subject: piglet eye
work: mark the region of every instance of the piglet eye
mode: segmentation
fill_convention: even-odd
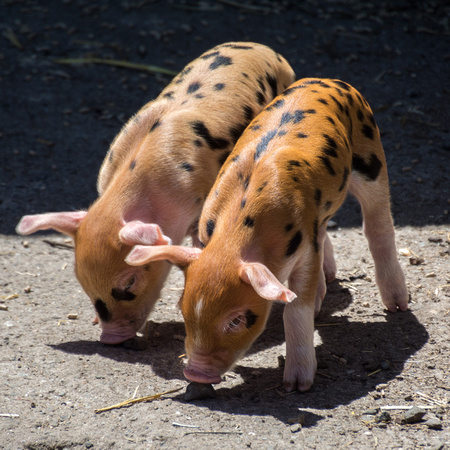
[[[242,316],[240,316],[234,319],[230,322],[229,327],[232,329],[238,327],[242,321]]]
[[[245,320],[245,316],[241,315],[239,315],[229,322],[227,330],[229,332],[234,332],[238,330],[238,329]]]
[[[135,276],[133,275],[128,281],[127,286],[126,284],[125,290],[128,290],[132,287],[136,280]]]

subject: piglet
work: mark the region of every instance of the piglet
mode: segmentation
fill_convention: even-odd
[[[396,256],[394,229],[391,215],[387,168],[379,132],[369,105],[359,92],[348,84],[338,80],[309,78],[300,80],[292,85],[265,108],[248,126],[224,165],[204,205],[199,224],[199,237],[205,248],[201,251],[175,246],[162,246],[157,249],[146,246],[136,246],[127,258],[128,263],[140,265],[159,259],[167,259],[185,270],[185,290],[180,302],[186,326],[186,349],[188,360],[184,373],[189,380],[202,383],[220,383],[222,375],[242,356],[264,329],[273,301],[285,302],[284,321],[286,342],[285,389],[305,391],[312,387],[317,365],[313,343],[314,321],[326,292],[326,281],[334,278],[336,270],[331,242],[326,232],[327,222],[341,206],[348,192],[352,193],[361,205],[365,232],[375,264],[376,281],[384,304],[389,311],[406,310],[408,306],[408,294],[403,273]]]
[[[172,243],[179,244],[185,236],[191,235],[196,243],[198,219],[205,199],[223,163],[247,125],[262,108],[294,81],[294,72],[283,57],[266,46],[254,43],[230,42],[218,46],[206,52],[183,69],[155,100],[148,103],[125,125],[113,142],[100,170],[98,181],[99,199],[86,211],[62,212],[24,216],[16,228],[19,234],[26,235],[41,230],[53,229],[72,237],[75,245],[75,272],[79,282],[92,301],[102,328],[100,341],[109,344],[118,344],[134,337],[139,329],[143,326],[159,295],[170,268],[168,262],[160,261],[138,267],[131,267],[123,261],[134,245],[159,246]]]

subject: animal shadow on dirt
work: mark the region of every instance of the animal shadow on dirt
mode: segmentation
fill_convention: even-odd
[[[284,421],[292,414],[292,408],[329,409],[365,396],[378,385],[400,376],[406,361],[428,341],[428,334],[411,311],[395,313],[385,312],[381,303],[372,306],[375,312],[362,314],[351,313],[353,306],[351,292],[337,281],[330,285],[320,313],[316,321],[316,351],[318,363],[318,372],[312,389],[305,393],[285,394],[282,386],[284,350],[275,348],[284,343],[283,314],[283,305],[275,304],[265,330],[248,352],[251,357],[251,366],[237,363],[233,371],[241,377],[243,382],[230,388],[216,386],[217,398],[195,401],[199,406],[230,413],[248,415],[270,415]],[[92,341],[80,341],[66,342],[51,347],[72,354],[98,354],[104,357],[123,362],[148,364],[155,375],[168,380],[176,379],[186,381],[182,373],[183,365],[181,356],[184,352],[185,331],[183,322],[171,321],[160,323],[149,321],[147,325],[148,347],[143,351],[135,351],[119,346],[108,346]],[[305,411],[306,426],[313,426],[322,416]],[[184,394],[179,394],[173,399],[184,403]],[[267,358],[272,358],[271,367],[267,367]],[[264,361],[264,368],[257,361]],[[341,314],[349,309],[349,315]]]

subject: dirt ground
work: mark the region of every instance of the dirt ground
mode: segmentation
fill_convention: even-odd
[[[0,117],[0,449],[32,449],[263,448],[450,449],[450,387],[449,154],[450,8],[447,1],[394,1],[352,2],[347,0],[263,1],[187,0],[149,1],[65,0],[58,2],[23,0],[3,0],[0,5]],[[338,266],[338,280],[329,286],[323,309],[316,321],[315,341],[319,367],[312,391],[286,395],[281,385],[285,348],[280,304],[274,307],[267,329],[245,357],[216,389],[217,398],[186,402],[183,397],[188,383],[182,375],[184,326],[176,305],[183,286],[182,274],[174,269],[147,326],[148,347],[141,351],[99,344],[99,327],[92,324],[95,311],[73,275],[73,251],[69,240],[55,233],[42,233],[25,238],[15,235],[14,228],[23,214],[86,208],[96,197],[96,176],[108,146],[126,120],[169,82],[172,76],[101,64],[67,64],[55,61],[59,58],[100,58],[154,65],[177,71],[213,45],[232,40],[249,40],[267,44],[288,58],[298,77],[313,76],[340,78],[357,87],[372,105],[382,136],[388,162],[399,256],[411,295],[410,310],[404,313],[385,313],[374,281],[373,264],[360,225],[360,211],[355,201],[349,199],[334,220],[337,226],[330,230]],[[102,407],[179,388],[157,400],[97,413]],[[414,406],[426,407],[423,419],[405,423],[405,411]]]

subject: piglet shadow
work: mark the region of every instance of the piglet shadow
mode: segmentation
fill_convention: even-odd
[[[361,314],[361,321],[344,315],[332,316],[335,311],[344,310],[351,304],[352,298],[348,290],[341,288],[338,283],[330,288],[320,315],[316,320],[316,327],[321,343],[316,345],[316,352],[318,363],[318,370],[314,384],[311,390],[305,393],[286,394],[282,385],[283,367],[277,365],[277,356],[272,351],[271,356],[274,360],[270,368],[262,368],[256,364],[238,365],[233,370],[242,378],[243,382],[230,388],[216,386],[217,398],[213,400],[199,400],[194,402],[200,406],[219,411],[247,415],[270,415],[284,422],[288,419],[300,413],[308,413],[304,409],[325,410],[331,409],[341,405],[348,404],[357,399],[366,396],[380,383],[385,383],[401,375],[405,362],[427,342],[428,334],[411,311],[392,313],[383,311],[381,305],[375,314]],[[252,348],[250,353],[257,362],[257,353],[268,348],[267,342],[277,345],[283,335],[282,308],[276,308],[266,330]],[[313,427],[323,416],[316,415],[308,422]],[[183,403],[183,395],[178,395],[177,399]]]

